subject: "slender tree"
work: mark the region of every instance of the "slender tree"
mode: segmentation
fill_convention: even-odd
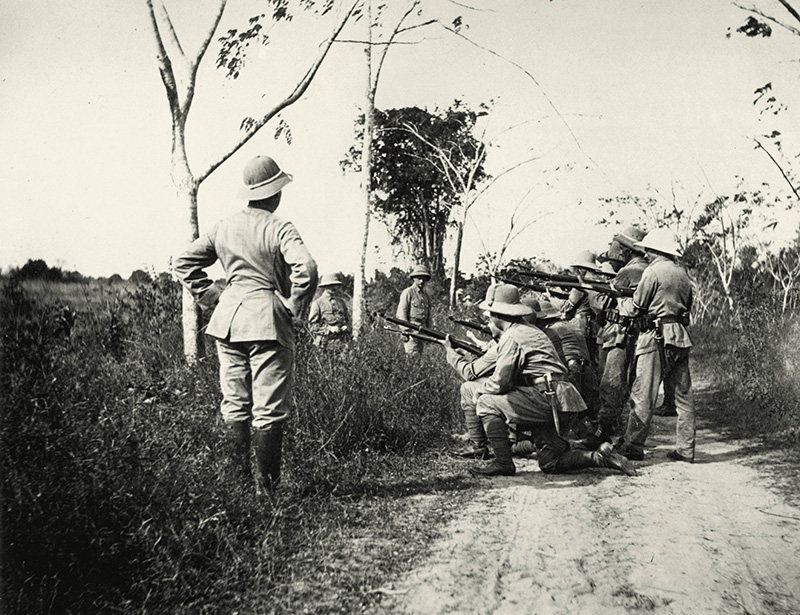
[[[330,0],[318,4],[312,0],[301,0],[300,5],[305,9],[320,4],[319,12],[325,14],[331,12],[335,13],[334,24],[329,36],[320,44],[316,57],[299,77],[296,85],[282,100],[264,112],[258,119],[248,118],[242,123],[242,131],[228,147],[222,148],[217,157],[198,171],[194,171],[189,163],[186,145],[186,125],[194,98],[198,69],[218,28],[228,0],[220,0],[201,43],[192,54],[184,50],[163,0],[145,0],[149,13],[152,34],[155,42],[157,64],[170,108],[172,131],[171,160],[172,177],[178,205],[187,211],[188,223],[185,233],[187,242],[196,239],[199,235],[197,204],[198,189],[205,179],[244,145],[265,125],[281,111],[297,101],[307,90],[335,41],[361,0],[346,0],[341,4]],[[247,31],[231,30],[219,40],[222,44],[217,61],[218,66],[227,70],[230,77],[237,77],[241,68],[245,49],[251,40],[259,38],[264,42],[260,22],[263,16],[251,18]],[[190,294],[184,289],[183,298],[183,323],[184,353],[188,361],[193,362],[202,350],[202,338],[199,331],[200,314]],[[272,10],[271,18],[276,21],[290,20],[292,16],[288,8],[288,0],[267,0]]]
[[[372,149],[373,131],[372,120],[375,107],[375,100],[381,74],[388,51],[402,35],[437,22],[432,19],[426,20],[422,18],[421,11],[422,0],[406,0],[398,14],[389,13],[388,3],[373,7],[373,0],[363,0],[362,13],[367,16],[365,21],[367,32],[364,40],[356,40],[346,41],[364,45],[366,70],[366,79],[363,138],[361,144],[361,186],[363,198],[362,210],[363,228],[363,238],[360,260],[354,276],[353,309],[353,336],[358,337],[363,324],[365,308],[366,270],[366,258],[368,246],[372,198]]]

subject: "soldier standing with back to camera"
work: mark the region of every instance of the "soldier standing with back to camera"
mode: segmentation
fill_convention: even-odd
[[[689,359],[692,342],[687,328],[693,299],[692,284],[685,270],[676,262],[681,254],[671,232],[664,227],[648,233],[637,245],[646,251],[649,262],[634,293],[633,306],[636,311],[647,315],[646,323],[641,326],[636,346],[636,375],[631,392],[632,405],[623,442],[617,450],[629,459],[640,460],[644,458],[644,449],[661,380],[670,395],[674,396],[677,415],[675,449],[667,454],[668,459],[693,463],[695,455],[696,418],[692,392]]]
[[[424,287],[431,277],[429,270],[425,266],[417,265],[411,273],[412,284],[402,292],[396,313],[396,317],[427,328],[431,328],[431,310],[430,299],[424,291]],[[424,344],[421,340],[405,335],[403,339],[405,353],[411,356],[420,355]]]
[[[290,222],[273,215],[281,200],[282,190],[293,178],[282,171],[271,157],[257,156],[245,165],[243,195],[248,201],[247,207],[215,225],[210,232],[197,239],[175,260],[174,273],[202,307],[214,309],[205,333],[216,338],[220,367],[221,411],[225,424],[230,457],[239,479],[250,478],[251,419],[258,479],[258,492],[272,491],[277,485],[280,477],[283,430],[290,411],[294,353],[293,317],[301,317],[317,287],[317,267],[295,227]],[[218,260],[224,269],[227,284],[222,291],[203,270]]]

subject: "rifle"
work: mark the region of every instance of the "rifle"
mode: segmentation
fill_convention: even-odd
[[[472,329],[479,332],[488,335],[492,335],[488,325],[481,323],[468,320],[459,319],[449,314],[448,319],[453,322],[461,325],[467,328]]]
[[[385,326],[381,330],[389,332],[396,333],[409,336],[419,340],[431,343],[439,343],[439,341],[435,339],[412,331],[408,331]]]
[[[536,278],[551,282],[569,282],[574,283],[585,282],[585,280],[579,276],[564,274],[555,274],[534,270],[518,269],[514,269],[513,272],[519,275]],[[595,270],[594,273],[608,278],[612,278],[616,276],[616,274],[599,270]]]
[[[553,282],[550,284],[563,288],[575,288],[592,291],[616,297],[632,297],[634,293],[634,289],[626,288],[617,289],[609,284],[585,282],[578,282],[576,283],[563,281],[561,282]]]
[[[375,316],[382,317],[385,321],[408,328],[409,330],[400,330],[401,333],[427,341],[443,341],[449,337],[447,334],[418,325],[409,321],[376,313]],[[478,347],[463,340],[456,338],[450,337],[450,343],[455,348],[464,350],[478,356],[482,356],[485,352]]]
[[[558,291],[550,287],[544,285],[533,283],[527,283],[512,279],[499,276],[496,278],[502,282],[526,289],[548,294],[561,299],[567,299],[570,295],[567,293]]]

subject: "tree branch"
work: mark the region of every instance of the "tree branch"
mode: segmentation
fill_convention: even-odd
[[[173,120],[178,120],[180,116],[180,107],[176,81],[171,61],[166,49],[161,35],[161,31],[155,13],[152,0],[146,0],[147,5],[157,49],[157,62],[162,82],[165,88]]]
[[[761,150],[763,150],[779,170],[785,180],[792,190],[798,200],[800,200],[800,195],[795,187],[781,166],[767,149],[760,143],[758,139],[754,138],[753,139]]]
[[[190,107],[194,96],[196,81],[196,77],[199,65],[206,52],[212,38],[217,29],[226,6],[227,0],[221,0],[218,11],[213,23],[209,29],[205,38],[202,42],[193,61],[189,62],[187,59],[189,77],[186,92],[185,98],[181,107],[181,112],[184,114],[188,113]]]
[[[297,85],[290,95],[272,108],[260,120],[256,121],[234,145],[201,173],[197,177],[198,183],[202,182],[218,167],[235,153],[257,133],[265,124],[282,110],[298,100],[306,91],[328,53],[333,43],[346,24],[360,0],[355,0],[341,18],[332,31],[331,36],[320,45],[320,50],[305,75]]]
[[[776,18],[765,13],[756,7],[749,7],[742,5],[737,2],[733,2],[733,5],[745,11],[753,13],[765,19],[770,21],[783,28],[800,37],[800,29],[798,29],[782,22]]]
[[[605,172],[599,165],[583,148],[572,129],[564,117],[549,97],[544,89],[532,73],[519,64],[512,60],[506,58],[493,50],[483,46],[467,37],[453,28],[445,25],[441,24],[444,29],[461,38],[472,45],[495,56],[519,69],[529,77],[539,89],[547,102],[561,121],[580,151],[607,179],[609,179]]]

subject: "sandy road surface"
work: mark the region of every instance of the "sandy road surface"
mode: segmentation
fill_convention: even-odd
[[[384,613],[579,614],[616,614],[646,612],[670,614],[800,614],[800,512],[767,487],[768,478],[758,468],[758,454],[747,442],[726,442],[709,429],[698,430],[698,453],[695,465],[671,462],[665,456],[674,441],[674,418],[656,418],[646,461],[638,463],[639,476],[631,478],[603,469],[557,476],[542,475],[534,460],[517,460],[518,474],[512,478],[486,479],[486,488],[450,527],[427,561],[396,586],[379,610]],[[714,402],[707,387],[695,387],[698,404]]]

